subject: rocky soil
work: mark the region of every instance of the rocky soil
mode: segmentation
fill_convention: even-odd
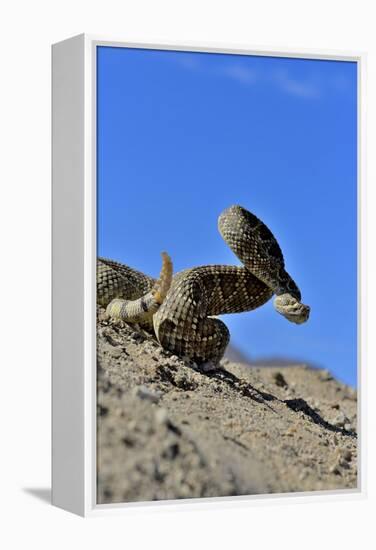
[[[224,359],[220,369],[204,373],[195,365],[164,351],[150,335],[133,327],[106,320],[99,309],[98,332],[97,440],[98,484],[97,503],[107,503],[240,495],[328,490],[353,489],[357,487],[357,396],[355,391],[333,379],[328,372],[303,366],[254,368]]]

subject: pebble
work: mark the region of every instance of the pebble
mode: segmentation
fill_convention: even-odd
[[[114,357],[120,357],[122,355],[123,351],[122,349],[117,347],[117,348],[112,347],[110,350],[111,347],[109,346],[108,345],[108,350],[111,356],[112,355]]]
[[[163,394],[162,392],[158,391],[154,391],[150,389],[145,386],[136,386],[132,391],[133,395],[135,395],[141,398],[142,399],[147,400],[153,403],[158,403]]]
[[[138,332],[135,331],[130,334],[131,339],[133,339],[135,341],[143,341],[144,339],[142,335]]]
[[[352,453],[349,449],[343,448],[339,450],[339,454],[342,459],[348,462],[350,462],[352,459]]]
[[[337,475],[341,475],[341,472],[339,468],[338,464],[333,464],[329,469],[329,473],[333,473]]]
[[[168,413],[166,409],[164,408],[158,408],[155,413],[155,419],[157,423],[158,424],[162,425],[167,423],[168,419]]]
[[[273,374],[273,378],[276,385],[280,387],[288,387],[288,385],[282,373],[278,371]]]
[[[328,370],[323,370],[320,375],[320,379],[323,381],[329,381],[333,380],[333,376],[331,374]]]
[[[333,421],[333,425],[339,427],[344,427],[346,423],[350,422],[349,421],[349,420],[346,416],[342,411],[340,411]]]
[[[353,388],[348,388],[348,391],[347,389],[350,398],[352,399],[356,399],[357,397],[357,390]]]
[[[339,466],[340,466],[345,469],[349,469],[350,467],[349,463],[343,459],[338,462]]]
[[[297,429],[295,425],[293,425],[288,428],[284,434],[285,436],[289,436],[292,437],[296,434],[297,430]]]

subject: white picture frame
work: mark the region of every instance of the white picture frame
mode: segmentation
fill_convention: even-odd
[[[103,46],[224,53],[349,61],[357,62],[358,71],[358,278],[358,385],[359,439],[358,488],[352,491],[325,491],[305,494],[261,495],[146,503],[149,506],[209,506],[231,501],[234,505],[255,504],[264,498],[283,502],[287,499],[358,498],[365,495],[365,398],[363,390],[366,375],[364,361],[365,337],[362,329],[365,317],[364,229],[365,225],[365,88],[365,53],[347,53],[327,51],[275,50],[248,46],[236,47],[226,44],[146,44],[130,43],[120,40],[83,34],[52,45],[52,173],[53,243],[52,266],[53,274],[52,351],[52,501],[54,505],[83,516],[104,514],[146,504],[130,503],[98,505],[96,501],[96,293],[95,285],[96,253],[96,47]]]

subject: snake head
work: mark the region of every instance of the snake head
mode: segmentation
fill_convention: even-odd
[[[303,304],[290,294],[286,293],[275,297],[274,306],[277,312],[282,315],[291,322],[298,324],[302,324],[308,320],[310,312],[310,307],[304,304]]]

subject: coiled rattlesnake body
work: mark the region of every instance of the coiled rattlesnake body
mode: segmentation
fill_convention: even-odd
[[[162,347],[182,357],[187,357],[199,364],[206,363],[217,365],[224,353],[230,337],[227,327],[221,320],[213,317],[222,314],[254,310],[264,304],[275,294],[274,308],[290,321],[299,324],[305,322],[309,318],[310,307],[302,304],[299,287],[285,270],[282,252],[274,236],[262,221],[241,206],[230,206],[220,216],[218,222],[219,230],[225,241],[241,261],[243,266],[210,265],[191,268],[172,276],[172,264],[167,254],[163,253],[163,262],[161,274],[157,280],[131,268],[113,261],[99,258],[97,272],[97,302],[107,308],[107,312],[111,317],[120,318],[127,322],[136,322],[154,328],[155,335]]]

